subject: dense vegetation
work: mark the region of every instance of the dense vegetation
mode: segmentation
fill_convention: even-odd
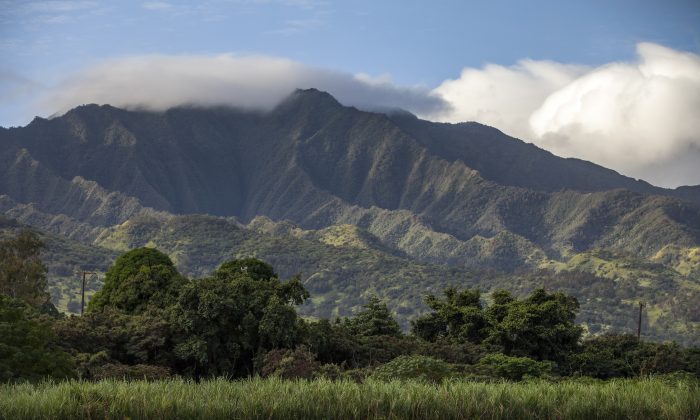
[[[272,264],[282,279],[298,274],[312,297],[297,308],[300,314],[317,318],[348,317],[359,311],[373,294],[386,302],[402,329],[408,331],[412,320],[430,310],[423,300],[425,294],[438,293],[449,287],[481,289],[487,301],[495,290],[506,289],[522,299],[538,288],[561,291],[577,298],[581,305],[576,320],[589,334],[600,334],[609,331],[636,333],[637,303],[644,301],[642,336],[650,340],[672,340],[690,346],[700,346],[700,288],[697,281],[665,266],[629,256],[600,251],[577,254],[565,263],[550,263],[541,270],[504,273],[491,270],[478,270],[417,262],[383,247],[376,238],[352,226],[337,226],[317,231],[303,230],[289,223],[257,218],[246,226],[216,217],[187,215],[170,218],[140,217],[100,235],[99,246],[91,246],[57,235],[39,231],[45,244],[41,256],[49,270],[47,275],[51,300],[61,312],[80,313],[81,270],[98,272],[96,276],[87,276],[86,291],[87,301],[103,286],[104,274],[121,251],[144,246],[156,247],[170,257],[178,271],[188,277],[206,277],[224,262],[233,258],[256,257]],[[0,217],[0,236],[13,237],[22,230],[23,224],[7,220],[4,228]]]
[[[295,309],[311,296],[297,276],[281,281],[270,265],[254,258],[229,260],[207,277],[192,280],[181,275],[168,256],[152,248],[139,248],[123,253],[107,271],[104,286],[90,302],[84,316],[61,316],[47,300],[45,270],[37,258],[41,243],[30,231],[0,242],[0,253],[9,256],[0,267],[2,298],[0,302],[2,369],[3,380],[37,379],[41,377],[99,379],[114,377],[163,378],[175,375],[187,378],[278,376],[284,378],[383,378],[422,379],[437,382],[455,378],[519,380],[526,377],[587,376],[604,379],[681,372],[700,377],[700,351],[696,348],[683,348],[676,344],[641,341],[632,336],[608,334],[582,339],[583,328],[575,323],[579,302],[567,294],[537,289],[522,299],[502,289],[491,294],[488,305],[477,289],[446,288],[441,296],[428,295],[424,298],[429,310],[411,323],[411,334],[404,333],[385,303],[375,296],[370,297],[361,310],[349,317],[311,320],[300,317]]]

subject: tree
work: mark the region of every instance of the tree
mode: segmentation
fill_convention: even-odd
[[[443,339],[454,342],[465,342],[480,343],[486,336],[489,325],[480,301],[480,291],[476,289],[469,289],[459,290],[455,288],[447,288],[444,292],[444,299],[437,298],[433,295],[428,295],[425,300],[426,304],[434,311],[417,319],[412,324],[414,334],[428,341],[434,342]]]
[[[143,311],[150,305],[165,307],[173,303],[179,291],[185,280],[177,271],[173,263],[168,256],[155,249],[149,248],[139,248],[127,252],[121,255],[106,273],[103,288],[94,295],[88,306],[88,312],[109,307],[132,313],[138,313]]]
[[[318,360],[324,363],[355,365],[356,354],[359,350],[358,337],[352,335],[346,327],[341,322],[332,323],[327,319],[321,319],[317,321],[305,323],[305,333],[307,344],[310,350],[316,354]]]
[[[271,265],[254,258],[246,258],[242,259],[236,259],[225,262],[214,272],[214,277],[225,279],[231,279],[239,276],[246,277],[256,280],[266,280],[278,277]]]
[[[450,288],[445,291],[445,297],[440,299],[430,295],[426,297],[426,303],[434,311],[419,318],[412,323],[414,334],[428,341],[435,342],[444,340],[448,342],[483,344],[509,356],[529,357],[538,360],[561,361],[577,347],[582,331],[574,322],[578,306],[576,299],[561,293],[548,294],[542,289],[535,290],[529,297],[521,300],[515,299],[506,291],[498,291],[493,293],[493,304],[487,308],[481,307],[479,290],[459,290]]]
[[[0,296],[0,382],[23,380],[37,381],[47,377],[56,378],[67,378],[73,376],[73,360],[69,355],[59,348],[55,342],[55,337],[47,320],[40,318],[38,314],[23,301],[5,296]]]
[[[430,357],[418,355],[404,355],[396,358],[382,365],[375,370],[372,377],[376,379],[388,381],[398,379],[406,380],[409,379],[436,383],[440,383],[454,374],[454,368],[451,364],[441,360]]]
[[[40,307],[50,300],[47,289],[46,266],[41,262],[40,252],[44,244],[36,234],[28,230],[24,230],[14,238],[0,241],[0,293],[16,299],[20,299],[35,308]]]
[[[151,308],[138,314],[128,314],[110,307],[106,307],[102,310],[89,312],[81,316],[73,316],[55,321],[53,328],[58,338],[58,343],[75,357],[78,363],[78,370],[82,378],[95,378],[104,367],[109,365],[164,367],[175,372],[182,368],[173,350],[173,326],[168,322],[167,311]]]
[[[267,351],[277,347],[292,348],[300,343],[303,331],[293,306],[301,303],[309,296],[297,276],[286,282],[280,281],[271,270],[240,270],[241,266],[265,268],[264,262],[245,259],[245,263],[234,261],[223,264],[212,277],[189,282],[183,287],[173,311],[173,324],[180,326],[179,337],[175,350],[177,355],[191,366],[191,374],[196,377],[207,376],[243,376],[253,374],[256,370],[256,363]]]
[[[401,330],[399,325],[393,317],[386,304],[380,300],[377,296],[373,295],[370,298],[368,303],[363,306],[364,309],[352,317],[345,320],[345,325],[352,334],[363,336],[397,336],[401,335]]]
[[[537,289],[529,296],[522,300],[509,299],[505,294],[499,295],[499,301],[493,305],[493,310],[486,311],[491,321],[491,326],[485,343],[500,348],[505,355],[512,356],[529,357],[538,360],[562,361],[566,356],[577,348],[582,332],[581,326],[575,324],[576,313],[579,307],[578,302],[574,297],[558,292],[549,294],[543,289]]]
[[[639,341],[635,335],[629,334],[606,334],[585,340],[580,351],[571,355],[566,366],[568,375],[589,376],[604,379],[619,377],[627,377],[684,371],[698,375],[698,359],[693,357],[699,349],[683,349],[675,343],[656,343]]]

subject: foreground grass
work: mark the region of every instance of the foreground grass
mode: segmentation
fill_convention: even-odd
[[[414,382],[383,382],[369,381],[365,383],[318,381],[288,381],[273,379],[256,379],[237,381],[218,379],[198,383],[176,380],[152,382],[138,381],[67,382],[38,384],[0,385],[0,419],[44,418],[48,419],[141,418],[155,418],[159,419],[188,418],[290,419],[295,418],[321,419],[412,418],[460,419],[464,418],[505,419],[617,418],[622,419],[700,419],[700,390],[696,382],[666,382],[654,379],[622,380],[594,383],[573,382],[495,383],[451,382],[439,386]]]

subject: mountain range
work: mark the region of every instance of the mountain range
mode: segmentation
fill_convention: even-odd
[[[386,298],[404,325],[420,311],[421,295],[439,292],[446,285],[478,286],[487,291],[500,286],[524,293],[536,286],[559,287],[576,295],[582,302],[582,318],[591,332],[634,327],[629,311],[639,298],[649,302],[646,318],[649,337],[698,342],[700,315],[695,307],[700,293],[700,185],[666,190],[579,159],[565,159],[476,122],[446,124],[424,121],[404,111],[368,112],[341,105],[329,94],[312,89],[296,91],[271,111],[219,108],[181,107],[159,112],[120,109],[107,105],[84,105],[51,119],[37,118],[24,128],[0,128],[0,211],[15,222],[5,222],[6,230],[28,225],[50,238],[47,257],[53,281],[55,301],[68,310],[66,296],[75,292],[72,270],[88,268],[103,271],[116,252],[138,246],[156,246],[169,253],[183,273],[202,277],[228,257],[257,255],[271,261],[284,276],[300,272],[315,298],[302,309],[311,316],[349,315],[372,292]],[[74,250],[70,262],[54,249]]]

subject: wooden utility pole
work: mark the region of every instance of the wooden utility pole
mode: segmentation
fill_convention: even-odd
[[[638,328],[637,333],[638,341],[642,340],[641,339],[641,332],[642,318],[642,314],[643,306],[644,306],[643,302],[639,301],[639,305],[638,324]]]
[[[85,293],[86,275],[89,274],[97,274],[93,272],[82,271],[82,281],[81,302],[81,309],[80,313],[82,317],[84,311],[85,297]]]

